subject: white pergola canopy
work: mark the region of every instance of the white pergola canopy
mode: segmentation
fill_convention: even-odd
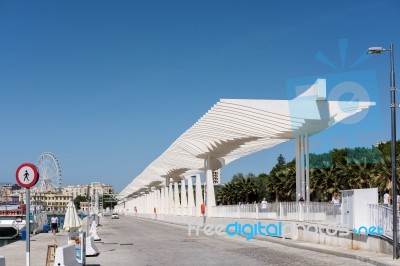
[[[313,135],[335,124],[340,121],[374,105],[374,102],[362,102],[326,101],[326,84],[324,79],[318,79],[308,90],[291,100],[261,100],[239,99],[222,99],[218,102],[190,128],[185,132],[163,153],[155,160],[127,186],[121,191],[120,196],[127,197],[145,191],[150,187],[157,187],[165,185],[167,177],[177,180],[183,177],[204,172],[204,159],[210,157],[211,169],[215,170],[235,160],[255,152],[267,149],[301,135]]]

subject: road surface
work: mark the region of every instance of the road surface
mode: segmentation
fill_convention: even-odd
[[[119,216],[121,218],[112,220],[108,217],[102,217],[103,226],[99,227],[98,235],[102,238],[101,242],[96,244],[101,253],[98,257],[92,257],[87,260],[88,265],[191,265],[244,265],[248,266],[259,265],[333,265],[371,265],[367,263],[352,259],[335,256],[302,249],[298,249],[262,240],[254,240],[246,241],[244,237],[234,236],[205,236],[202,230],[197,237],[194,230],[189,237],[187,227],[133,217]]]

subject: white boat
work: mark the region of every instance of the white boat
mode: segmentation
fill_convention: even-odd
[[[19,205],[12,205],[0,206],[0,239],[13,239],[20,235],[26,226],[26,211],[23,204]],[[47,222],[47,213],[43,212],[31,212],[30,219],[30,232],[35,234],[39,233],[43,231],[43,227]]]

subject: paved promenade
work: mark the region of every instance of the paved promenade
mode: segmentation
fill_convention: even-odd
[[[399,261],[393,261],[390,255],[386,255],[354,250],[350,251],[308,243],[295,241],[287,241],[283,243],[280,239],[256,240],[247,241],[241,237],[215,236],[207,237],[201,231],[199,236],[195,236],[195,232],[189,237],[187,226],[177,225],[139,218],[121,216],[120,220],[112,220],[108,217],[102,217],[98,233],[102,240],[95,243],[101,253],[96,257],[87,257],[87,264],[92,266],[99,265],[140,265],[238,265],[335,265],[399,265]],[[31,238],[31,266],[41,266],[45,265],[47,246],[57,241],[59,245],[65,245],[67,241],[67,234],[63,232],[55,236],[50,233],[36,235]],[[0,248],[0,255],[6,257],[6,266],[20,266],[25,265],[25,241],[19,241]],[[342,256],[334,256],[335,252]],[[362,260],[353,259],[357,256]]]

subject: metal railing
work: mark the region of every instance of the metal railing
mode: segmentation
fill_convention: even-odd
[[[368,204],[370,213],[370,217],[369,220],[371,225],[377,226],[381,227],[383,232],[382,234],[386,237],[393,240],[393,213],[392,208],[387,206],[381,205],[372,204]],[[398,239],[400,239],[400,222],[398,219],[397,231],[398,235]],[[400,210],[398,213],[398,217],[400,217]]]
[[[265,209],[258,204],[225,205],[222,205],[213,207],[213,217],[239,218],[262,219],[270,219],[294,221],[320,221],[338,224],[341,224],[341,207],[332,203],[318,202],[280,202],[276,203],[268,203]]]

